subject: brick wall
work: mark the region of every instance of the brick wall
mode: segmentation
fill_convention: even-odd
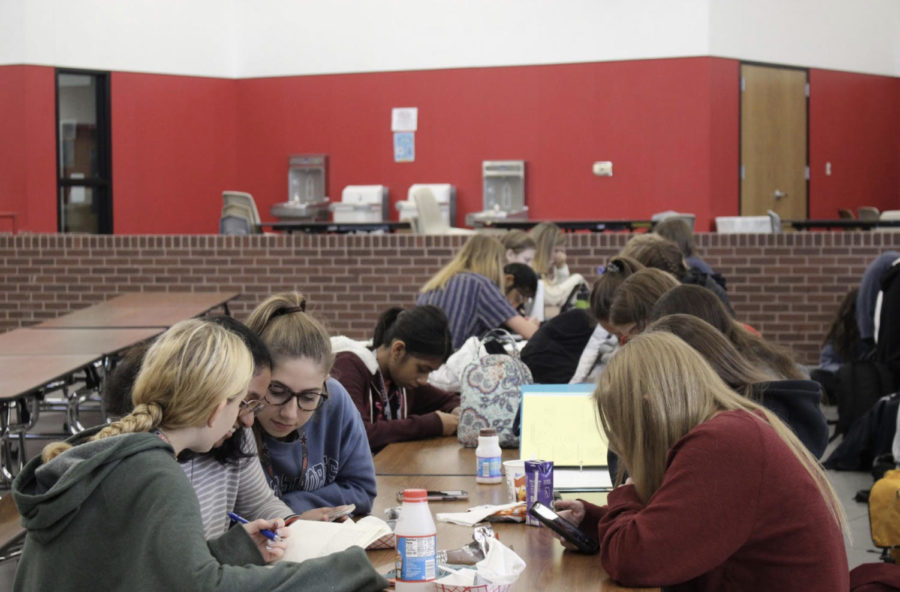
[[[7,235],[0,235],[0,330],[26,326],[90,305],[125,291],[240,291],[243,295],[231,306],[235,316],[244,319],[254,305],[270,293],[296,289],[307,295],[309,307],[334,333],[360,338],[369,336],[380,311],[392,304],[412,305],[418,289],[457,249],[466,237],[395,235],[165,236]],[[885,249],[900,249],[900,232],[813,232],[776,235],[742,235],[698,234],[697,241],[701,256],[728,279],[729,295],[739,318],[759,329],[769,340],[792,348],[801,363],[816,363],[821,339],[844,292],[858,282],[868,262]],[[571,234],[568,250],[570,268],[593,280],[595,267],[624,246],[629,234]]]

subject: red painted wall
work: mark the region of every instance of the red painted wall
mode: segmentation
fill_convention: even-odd
[[[347,184],[383,183],[390,188],[392,203],[403,198],[413,182],[452,182],[458,186],[458,219],[481,208],[481,161],[488,159],[527,159],[527,192],[532,218],[642,218],[667,208],[697,213],[697,229],[709,229],[714,216],[738,213],[738,60],[702,57],[564,65],[397,72],[234,80],[115,72],[111,75],[113,158],[114,228],[116,233],[216,233],[223,189],[240,189],[253,193],[265,220],[271,205],[286,199],[287,156],[294,153],[323,152],[330,156],[329,195],[336,200]],[[837,207],[874,205],[882,209],[900,208],[900,79],[813,69],[810,73],[810,217],[834,218]],[[47,66],[0,66],[0,211],[19,211],[21,228],[49,233],[56,230],[54,69]],[[394,163],[390,122],[391,107],[419,107],[415,163]],[[598,179],[589,172],[593,160],[613,160],[614,177]],[[824,176],[826,161],[832,162],[832,176]],[[9,226],[0,218],[0,233]]]
[[[54,68],[15,65],[0,67],[0,179],[0,211],[18,213],[18,228],[42,232],[55,232],[57,227],[56,213],[55,108]],[[8,231],[12,228],[9,220],[0,217],[0,232]]]
[[[327,153],[330,159],[329,194],[335,200],[347,184],[384,184],[390,188],[392,203],[405,197],[409,185],[416,182],[450,182],[458,185],[458,224],[466,213],[482,209],[481,162],[493,159],[526,159],[527,200],[532,218],[644,218],[659,210],[674,209],[698,213],[698,228],[709,221],[713,212],[732,211],[737,208],[737,61],[711,58],[692,58],[561,65],[249,79],[238,83],[238,180],[241,187],[254,195],[264,218],[272,204],[286,199],[287,157],[293,153]],[[390,125],[392,107],[419,107],[415,163],[394,163]],[[590,174],[595,160],[613,160],[614,177],[601,179]]]
[[[900,78],[878,76],[814,69],[810,71],[810,193],[812,197],[810,207],[810,218],[837,218],[837,208],[855,208],[859,205],[871,205],[882,209],[900,209]],[[831,162],[831,176],[826,175],[826,162]]]
[[[235,123],[238,117],[235,106],[237,80],[115,72],[111,77],[111,94],[114,230],[116,234],[166,234],[217,233],[222,190],[233,188],[236,178],[236,150]]]

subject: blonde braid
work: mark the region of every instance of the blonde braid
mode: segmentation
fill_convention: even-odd
[[[100,440],[112,436],[128,433],[148,432],[161,424],[163,417],[163,408],[155,402],[150,403],[137,405],[130,414],[107,426],[91,437],[89,441]],[[53,442],[44,447],[41,456],[44,463],[48,462],[63,452],[73,447],[66,442]]]
[[[159,403],[153,402],[137,404],[130,414],[111,424],[104,428],[89,440],[98,440],[117,435],[127,433],[132,433],[147,432],[161,425],[163,417],[163,410]]]

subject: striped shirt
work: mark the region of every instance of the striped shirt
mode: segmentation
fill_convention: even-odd
[[[444,288],[429,291],[420,295],[417,300],[417,305],[433,305],[442,309],[448,318],[453,341],[453,349],[458,349],[469,337],[482,335],[484,332],[498,327],[518,314],[497,286],[484,276],[469,272],[460,272],[453,276]]]
[[[282,518],[293,514],[292,510],[274,495],[265,478],[258,456],[254,436],[247,427],[243,440],[245,451],[253,455],[242,459],[235,463],[222,464],[209,454],[199,454],[181,465],[195,491],[199,502],[206,539],[214,538],[226,532],[231,522],[226,513],[232,511],[250,520]]]

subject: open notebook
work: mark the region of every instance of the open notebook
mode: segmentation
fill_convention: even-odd
[[[328,522],[297,520],[288,527],[291,533],[287,540],[287,547],[283,560],[298,562],[340,551],[356,545],[365,549],[384,539],[392,539],[393,532],[386,522],[374,516],[366,516],[357,521],[347,520],[343,522]],[[393,546],[392,540],[388,546]]]
[[[554,461],[554,489],[560,491],[601,491],[610,489],[612,484],[607,465],[607,440],[600,423],[597,408],[593,396],[594,384],[560,384],[556,385],[527,385],[522,388],[520,447],[520,458]]]

